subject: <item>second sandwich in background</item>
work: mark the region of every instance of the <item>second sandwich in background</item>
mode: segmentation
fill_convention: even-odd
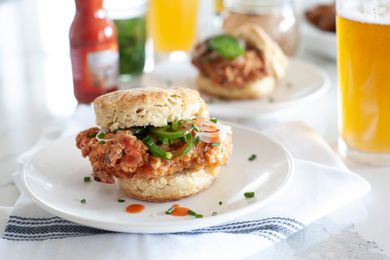
[[[212,37],[196,45],[194,51],[192,61],[193,65],[199,69],[199,75],[196,81],[197,88],[201,91],[214,96],[229,99],[255,99],[265,97],[273,93],[276,85],[276,81],[284,76],[287,67],[288,59],[278,45],[258,26],[254,24],[245,24],[231,34],[223,34]]]

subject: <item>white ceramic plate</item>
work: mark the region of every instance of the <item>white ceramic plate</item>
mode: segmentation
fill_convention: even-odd
[[[209,189],[197,195],[176,202],[197,212],[203,214],[205,218],[183,217],[176,217],[163,214],[174,203],[146,203],[125,197],[119,190],[117,185],[102,184],[92,181],[86,184],[82,179],[90,174],[91,168],[88,160],[82,158],[80,152],[75,146],[74,138],[67,138],[56,141],[46,147],[36,154],[26,166],[24,170],[23,182],[31,198],[42,208],[62,218],[84,225],[112,231],[146,233],[158,233],[186,231],[222,223],[252,212],[270,202],[287,184],[292,177],[293,169],[293,162],[288,151],[277,143],[253,130],[233,125],[234,152],[228,166],[222,168],[220,176]],[[126,205],[133,203],[141,203],[145,205],[145,210],[138,214],[130,214],[125,212]],[[251,199],[244,199],[244,192],[252,191],[256,193],[256,197]],[[257,159],[251,162],[247,159],[252,154],[257,154]],[[117,202],[118,198],[126,198],[126,203]],[[87,199],[85,204],[79,203],[82,198]],[[212,212],[218,212],[217,216],[212,216]],[[219,200],[224,203],[219,206]]]
[[[233,117],[252,117],[255,115],[260,115],[282,109],[288,108],[298,103],[300,104],[304,101],[320,96],[326,89],[328,85],[328,78],[323,70],[310,63],[291,57],[285,77],[278,83],[276,90],[271,97],[258,100],[238,101],[229,101],[203,96],[209,106],[209,110],[212,115],[218,116],[226,118]],[[197,75],[197,70],[192,66],[188,60],[178,62],[164,62],[158,65],[153,72],[146,74],[143,78],[143,86],[169,87],[174,85],[195,88],[195,84],[194,80]]]

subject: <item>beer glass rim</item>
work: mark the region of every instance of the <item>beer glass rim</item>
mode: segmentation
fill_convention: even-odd
[[[390,0],[369,0],[371,1],[363,0],[336,0],[336,9],[337,15],[352,20],[366,23],[379,24],[383,24],[390,25]]]

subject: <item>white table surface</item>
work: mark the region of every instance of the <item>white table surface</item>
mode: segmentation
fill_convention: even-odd
[[[22,49],[18,51],[14,44],[0,39],[0,176],[0,234],[14,203],[18,196],[18,192],[12,183],[11,175],[17,168],[17,156],[34,144],[44,129],[51,124],[64,124],[75,107],[76,103],[73,97],[69,58],[67,53],[43,52]],[[250,258],[251,259],[390,259],[390,188],[390,167],[373,167],[359,164],[345,160],[347,166],[370,182],[372,190],[368,195],[345,208],[339,210],[327,217],[318,221],[274,246]],[[317,57],[302,50],[299,56],[320,66],[327,72],[331,80],[330,90],[317,100],[261,118],[242,121],[242,123],[261,129],[273,123],[299,119],[313,128],[336,150],[337,140],[337,95],[336,66],[334,61]],[[13,7],[9,5],[0,3],[0,23],[5,18],[4,14],[8,14]],[[0,25],[0,34],[13,33]]]

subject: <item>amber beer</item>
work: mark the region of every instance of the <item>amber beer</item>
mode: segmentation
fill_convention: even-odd
[[[180,50],[187,51],[191,48],[196,36],[197,10],[198,10],[199,0],[149,0],[148,23],[149,31],[153,40],[156,51],[161,52],[168,52]]]
[[[373,153],[381,155],[390,155],[390,23],[383,22],[373,19],[358,19],[350,18],[339,13],[337,20],[338,66],[340,95],[340,130],[342,139],[347,148],[356,151],[366,153],[368,156]]]

